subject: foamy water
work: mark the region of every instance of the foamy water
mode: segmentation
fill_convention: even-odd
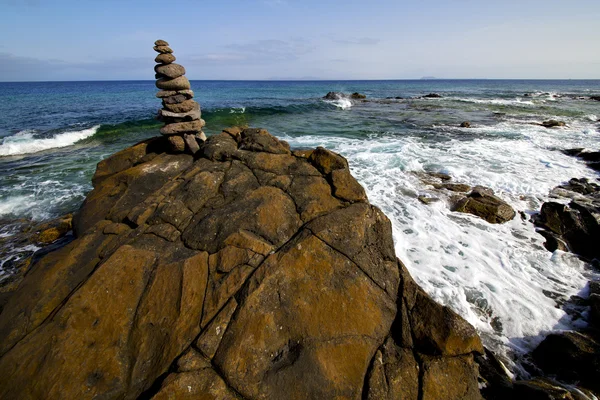
[[[3,138],[0,147],[0,156],[20,155],[38,152],[55,148],[61,148],[70,146],[81,140],[85,139],[94,135],[100,127],[100,124],[91,128],[78,131],[72,131],[61,133],[49,138],[35,138],[35,131],[27,130],[19,132],[17,134]]]
[[[596,179],[596,174],[582,163],[553,149],[558,144],[563,148],[592,145],[598,141],[580,128],[549,129],[515,122],[505,122],[495,126],[469,129],[470,133],[481,133],[482,138],[468,141],[453,140],[435,143],[424,138],[389,135],[372,140],[356,140],[327,137],[287,137],[292,146],[312,147],[320,145],[340,153],[348,158],[352,172],[366,189],[371,202],[381,208],[392,221],[396,251],[418,283],[438,301],[458,312],[477,328],[487,345],[503,354],[518,355],[530,350],[550,331],[580,325],[581,321],[572,321],[550,296],[566,299],[582,290],[590,277],[583,263],[571,254],[558,251],[550,253],[543,246],[544,238],[536,232],[529,215],[539,210],[552,188],[573,177]],[[440,196],[437,192],[420,178],[418,173],[424,171],[449,173],[456,182],[490,187],[516,210],[525,212],[524,220],[519,214],[510,222],[503,224],[491,224],[471,215],[452,212],[443,200],[426,206],[417,199],[419,195]]]

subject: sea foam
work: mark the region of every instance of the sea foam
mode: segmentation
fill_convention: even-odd
[[[35,132],[30,130],[21,131],[11,136],[5,137],[0,145],[0,156],[7,156],[34,153],[55,148],[60,148],[72,145],[79,141],[92,136],[98,131],[101,125],[97,125],[90,128],[78,131],[72,131],[61,133],[49,138],[35,138]]]

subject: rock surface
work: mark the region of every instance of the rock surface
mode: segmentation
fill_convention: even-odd
[[[77,239],[37,262],[8,300],[0,316],[0,399],[42,398],[122,398],[293,399],[325,398],[350,399],[480,399],[474,355],[484,352],[474,328],[448,308],[440,306],[419,288],[395,255],[390,222],[380,210],[368,203],[364,191],[349,173],[347,160],[325,149],[292,153],[287,144],[258,129],[231,129],[207,139],[196,155],[166,153],[167,137],[151,139],[117,153],[100,163],[93,180],[94,188],[73,220]]]
[[[477,186],[465,197],[458,201],[454,206],[453,211],[473,214],[491,223],[503,223],[512,220],[516,214],[513,208],[503,200],[496,196],[491,189]]]

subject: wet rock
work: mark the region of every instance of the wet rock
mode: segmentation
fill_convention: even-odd
[[[469,128],[471,127],[471,123],[469,121],[465,121],[460,124],[460,127],[465,128]]]
[[[429,205],[440,201],[440,199],[435,197],[431,197],[420,195],[422,196],[418,196],[418,200],[424,204]]]
[[[330,100],[336,100],[341,99],[346,97],[343,93],[339,92],[328,92],[323,98],[323,99]]]
[[[434,184],[435,189],[443,189],[454,192],[458,192],[465,193],[470,191],[471,190],[471,186],[464,184],[456,183],[458,184],[444,183],[442,184]]]
[[[600,383],[597,378],[600,374],[600,345],[588,335],[581,333],[569,331],[560,333],[551,334],[532,352],[532,356],[537,365],[547,374],[551,374],[564,381],[574,383],[578,382],[581,386],[586,387],[594,391],[600,390]]]
[[[547,128],[558,127],[566,126],[566,123],[563,121],[552,120],[549,120],[542,122],[540,125]]]
[[[575,400],[575,399],[570,392],[559,384],[548,379],[543,379],[538,378],[530,380],[515,382],[513,398],[532,400],[557,400],[561,399],[568,400]]]
[[[481,393],[486,400],[501,400],[514,398],[513,383],[511,378],[508,374],[505,366],[491,350],[485,348],[485,355],[476,355],[475,360],[479,367],[479,378],[482,388]]]
[[[590,96],[590,100],[600,101],[600,96]]]
[[[232,129],[210,138],[195,156],[156,152],[168,144],[168,138],[151,139],[106,159],[98,168],[94,187],[74,219],[77,240],[39,260],[8,299],[0,317],[0,371],[10,371],[10,377],[0,384],[1,398],[135,398],[139,397],[170,398],[358,398],[366,394],[370,398],[479,398],[473,355],[484,352],[474,328],[449,309],[436,303],[418,287],[394,253],[391,223],[380,210],[370,204],[349,171],[346,159],[324,148],[296,154],[266,131]]]
[[[355,99],[366,99],[366,95],[356,92],[355,92],[350,95],[350,98]]]
[[[457,202],[453,207],[453,211],[473,214],[491,223],[503,223],[512,220],[516,214],[513,208],[508,204],[498,197],[494,195],[492,189],[480,187],[475,187],[468,195]]]
[[[421,97],[426,98],[442,98],[442,96],[440,94],[436,93],[430,93]]]

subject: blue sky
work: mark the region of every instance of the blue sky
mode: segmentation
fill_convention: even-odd
[[[186,67],[189,79],[413,79],[422,77],[457,78],[600,79],[600,0],[547,1],[529,0],[512,1],[428,0],[416,1],[360,0],[244,0],[197,1],[186,0],[156,1],[118,0],[0,0],[2,15],[0,51],[0,81],[154,79],[153,67],[155,54],[152,49],[153,41],[160,38],[169,41],[179,62]]]

